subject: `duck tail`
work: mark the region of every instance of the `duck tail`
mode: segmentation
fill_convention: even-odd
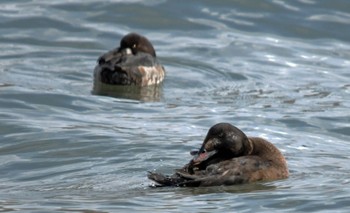
[[[163,186],[179,186],[184,180],[180,177],[176,175],[168,176],[169,175],[164,175],[160,173],[157,173],[148,171],[148,178],[153,181],[157,183],[159,185],[155,185],[156,187]]]

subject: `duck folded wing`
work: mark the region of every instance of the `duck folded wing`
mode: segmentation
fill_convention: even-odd
[[[195,170],[193,174],[190,174],[183,170],[179,170],[175,173],[184,180],[180,183],[177,184],[180,186],[207,186],[230,185],[248,183],[256,181],[274,179],[279,178],[280,174],[276,171],[279,171],[269,163],[257,156],[245,156],[219,162],[219,163],[210,165],[204,170]]]
[[[157,60],[150,55],[145,53],[139,53],[136,55],[123,55],[117,59],[111,60],[99,66],[95,72],[95,77],[100,79],[103,83],[121,85],[128,85],[132,84],[139,85],[145,85],[158,83],[160,81],[164,78],[164,74],[160,75],[159,71],[164,69],[157,61]]]

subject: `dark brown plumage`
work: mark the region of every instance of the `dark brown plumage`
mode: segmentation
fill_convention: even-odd
[[[124,36],[120,42],[120,46],[106,53],[99,57],[98,62],[95,68],[94,75],[95,82],[99,82],[112,85],[128,85],[147,86],[161,83],[163,81],[165,74],[165,70],[156,57],[156,53],[150,41],[145,37],[135,33],[130,33]]]
[[[289,174],[286,161],[281,152],[271,143],[261,138],[255,137],[248,137],[238,128],[227,123],[220,123],[211,127],[201,147],[198,152],[192,152],[195,156],[190,162],[181,169],[176,170],[175,174],[168,176],[159,173],[149,172],[148,178],[156,182],[160,186],[190,186],[188,187],[203,186],[230,185],[280,179],[287,178]]]

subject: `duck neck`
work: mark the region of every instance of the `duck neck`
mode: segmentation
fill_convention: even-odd
[[[285,161],[280,161],[280,158],[284,158],[281,152],[271,143],[261,138],[257,137],[250,137],[248,138],[250,146],[252,147],[249,155],[254,155],[259,156],[265,159],[267,159],[274,162],[283,162]]]

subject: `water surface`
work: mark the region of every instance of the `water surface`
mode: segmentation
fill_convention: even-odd
[[[68,1],[4,0],[0,5],[0,211],[63,212],[70,211],[133,212],[220,212],[224,211],[247,212],[349,212],[350,186],[349,163],[350,115],[350,38],[350,2],[345,0],[325,1],[302,0],[290,2],[282,0],[256,1],[172,1],[168,0],[132,1],[120,1],[74,0]],[[217,122],[230,122],[245,131],[247,135],[264,137],[281,149],[289,162],[290,179],[239,186],[195,188],[149,188],[150,182],[146,177],[148,169],[168,173],[189,161],[191,149],[199,147],[209,128]],[[145,92],[135,96],[100,96],[92,94],[93,82],[92,74],[97,58],[106,51],[118,45],[121,37],[129,32],[138,32],[149,38],[154,45],[158,56],[167,71],[166,79],[155,97]]]

